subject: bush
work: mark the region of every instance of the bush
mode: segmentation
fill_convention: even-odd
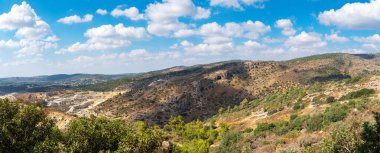
[[[366,101],[362,100],[350,100],[348,104],[349,106],[356,109],[360,111],[365,109],[367,108],[366,103]]]
[[[220,145],[211,152],[218,153],[240,153],[240,150],[238,144],[239,141],[242,137],[241,133],[240,133],[236,131],[230,131],[226,133],[225,133],[222,138]]]
[[[328,103],[332,103],[335,102],[335,98],[331,96],[327,98],[326,99],[327,104]]]
[[[300,102],[296,102],[293,107],[293,110],[297,110],[305,108],[304,107],[304,105]]]
[[[254,135],[258,136],[259,135],[263,132],[270,131],[275,128],[275,124],[271,123],[258,123],[256,129],[254,131]]]
[[[332,105],[332,106],[327,108],[324,113],[324,119],[327,123],[340,121],[344,119],[345,119],[348,114],[348,108],[346,106],[339,104],[335,104],[337,105]]]
[[[209,143],[207,140],[198,139],[194,139],[190,141],[185,143],[181,148],[180,151],[184,153],[208,153],[209,151],[210,144]]]
[[[31,105],[19,105],[18,102],[11,102],[8,100],[0,100],[0,152],[58,152],[59,148],[58,143],[61,134],[56,127],[54,121],[50,119],[46,116],[44,112],[41,108]]]
[[[365,122],[363,125],[363,130],[361,133],[361,138],[362,138],[364,142],[359,148],[361,152],[365,152],[376,153],[380,152],[380,113],[378,112],[376,112],[375,114],[374,112],[375,124],[370,124],[369,122]]]
[[[120,121],[111,121],[104,118],[98,118],[93,117],[89,118],[79,118],[69,123],[65,135],[66,140],[65,143],[69,152],[88,152],[111,151],[116,151],[121,140],[125,137],[132,138],[133,133],[131,128],[129,128]]]
[[[324,118],[323,114],[318,114],[311,116],[306,119],[305,122],[306,129],[309,131],[315,131],[320,130],[324,127],[323,122],[324,121],[323,118]]]
[[[290,119],[291,121],[296,119],[298,116],[297,114],[292,114],[290,117]]]
[[[360,76],[356,76],[354,77],[353,77],[347,80],[346,83],[346,84],[350,84],[358,82],[363,78]]]
[[[359,127],[358,128],[355,124],[353,125],[341,124],[334,128],[329,137],[324,139],[322,142],[322,151],[327,153],[344,152],[357,152],[358,147],[361,143],[361,141],[360,136],[358,131]]]
[[[340,100],[346,100],[358,98],[363,97],[365,97],[375,93],[375,90],[374,89],[370,89],[364,88],[366,89],[361,89],[361,90],[349,93],[346,95],[341,97]]]
[[[141,122],[135,122],[133,126],[133,133],[131,133],[123,137],[119,144],[117,152],[124,153],[146,152],[154,152],[159,149],[161,145],[163,132],[157,127],[153,127],[151,128],[147,127],[145,123]]]

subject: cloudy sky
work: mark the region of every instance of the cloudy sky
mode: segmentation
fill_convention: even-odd
[[[256,0],[47,0],[43,1],[33,0],[24,1],[14,0],[0,0],[0,77],[21,76],[32,76],[50,74],[75,73],[91,73],[112,74],[150,71],[180,65],[191,65],[236,59],[251,60],[283,60],[302,56],[332,52],[363,53],[379,53],[380,47],[380,0]]]

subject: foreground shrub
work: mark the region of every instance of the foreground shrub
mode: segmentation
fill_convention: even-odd
[[[30,105],[22,106],[15,102],[11,102],[8,100],[0,100],[0,152],[58,152],[59,148],[58,143],[60,137],[60,133],[57,129],[53,120],[49,119],[45,114],[41,108],[34,106],[28,106]]]
[[[117,151],[119,142],[125,137],[132,137],[132,131],[125,125],[120,121],[112,121],[102,118],[90,117],[92,118],[80,118],[73,121],[69,123],[67,130],[65,134],[66,139],[65,144],[69,152],[89,152],[110,151]]]
[[[240,133],[236,131],[229,131],[223,135],[220,145],[211,152],[218,153],[240,153],[240,150],[238,145],[239,141],[242,137],[241,133]]]
[[[360,150],[361,152],[376,153],[380,152],[380,113],[378,112],[376,112],[375,114],[374,112],[375,124],[370,124],[369,122],[365,122],[363,125],[363,130],[361,134],[361,136],[364,142],[360,147]]]
[[[362,142],[360,137],[359,128],[359,124],[354,123],[353,125],[344,124],[340,124],[333,128],[333,130],[328,138],[325,138],[322,142],[322,151],[326,153],[347,152],[356,152],[358,151],[358,147]]]

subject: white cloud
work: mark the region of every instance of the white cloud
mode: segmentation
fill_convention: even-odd
[[[192,0],[163,0],[163,3],[154,3],[147,6],[146,12],[146,16],[148,20],[148,26],[147,28],[150,33],[160,36],[169,36],[174,32],[188,28],[188,25],[179,21],[179,17],[191,17],[194,19],[201,19],[208,18],[210,14],[210,11],[200,7],[196,7]]]
[[[264,8],[264,6],[263,2],[265,2],[265,0],[211,0],[210,3],[211,6],[219,6],[229,8],[233,8],[242,10],[243,9],[242,5],[253,6],[256,8]]]
[[[268,43],[280,43],[284,41],[283,39],[279,38],[264,37],[263,40],[263,42]]]
[[[183,37],[189,37],[197,34],[197,31],[190,29],[181,29],[174,33],[174,36],[178,38]]]
[[[18,49],[15,53],[16,57],[37,56],[41,56],[43,51],[56,48],[58,39],[53,35],[49,25],[38,16],[30,5],[23,1],[20,5],[14,4],[11,9],[10,12],[1,14],[0,17],[0,30],[15,30],[15,40],[11,39],[7,40],[0,40],[0,47],[14,49]],[[47,39],[53,37],[57,39]]]
[[[232,42],[224,42],[226,43],[221,43],[211,44],[203,43],[196,45],[194,45],[187,47],[184,48],[187,54],[192,55],[204,55],[202,56],[211,55],[221,55],[222,53],[226,53],[230,52],[234,50],[234,46]]]
[[[342,43],[350,41],[349,40],[348,38],[341,36],[340,37],[337,33],[333,33],[329,35],[325,35],[325,39],[332,42],[338,42]]]
[[[199,29],[194,29],[181,30],[174,34],[178,37],[187,37],[195,35],[202,36],[203,38],[203,42],[195,45],[191,43],[186,41],[181,43],[181,47],[183,47],[186,53],[190,54],[199,55],[219,55],[223,53],[227,53],[237,49],[233,43],[233,38],[241,38],[256,39],[263,35],[271,30],[270,26],[268,26],[263,23],[259,21],[254,22],[249,20],[241,23],[230,22],[220,25],[215,22],[209,23],[202,25]],[[247,41],[246,44],[247,46],[243,49],[251,49],[255,47],[262,47],[265,45],[255,44],[258,42],[251,41]],[[171,47],[173,48],[178,48],[178,44]]]
[[[268,32],[271,31],[271,28],[260,21],[256,21],[254,22],[250,20],[241,23],[229,22],[222,26],[215,22],[204,24],[198,29],[194,30],[190,29],[180,30],[174,34],[177,37],[187,37],[195,35],[200,35],[204,37],[206,39],[213,39],[211,38],[220,39],[229,39],[232,37],[236,37],[252,39],[256,39],[262,35],[263,35]]]
[[[69,52],[88,51],[105,50],[126,47],[130,45],[131,41],[140,40],[148,38],[149,36],[144,28],[140,27],[126,27],[122,24],[118,24],[114,26],[110,25],[103,25],[99,27],[90,29],[86,31],[85,36],[90,38],[84,43],[77,42],[66,49],[56,52],[59,53]]]
[[[374,34],[374,35],[366,37],[353,37],[353,41],[354,40],[358,42],[362,43],[362,48],[369,50],[376,50],[380,49],[380,35],[378,34]]]
[[[8,41],[2,40],[0,40],[0,48],[18,48],[20,44],[16,41],[12,40],[6,40]]]
[[[277,20],[275,24],[275,25],[277,28],[281,28],[282,30],[282,32],[281,33],[286,36],[292,36],[296,34],[296,30],[293,28],[293,24],[290,19],[279,19],[281,20]]]
[[[358,42],[367,43],[380,43],[380,35],[378,34],[374,34],[374,35],[366,37],[353,37],[354,40]]]
[[[109,12],[107,10],[103,9],[98,9],[97,8],[96,13],[101,15],[105,15]]]
[[[136,50],[132,50],[127,54],[122,54],[125,55],[130,58],[134,58],[137,59],[147,57],[151,55],[144,49],[134,49]]]
[[[325,11],[319,14],[318,17],[319,22],[324,25],[334,25],[338,27],[344,28],[355,29],[380,29],[380,0],[370,0],[370,2],[364,3],[358,3],[360,2],[353,3],[349,3],[345,4],[342,8],[336,10],[332,9],[328,11]]]
[[[201,7],[197,7],[197,10],[195,16],[194,14],[194,19],[206,19],[210,17],[211,11],[210,9],[205,9]]]
[[[130,7],[132,8],[127,8],[123,10],[119,8],[115,8],[111,13],[112,16],[115,17],[122,17],[120,16],[126,17],[132,20],[137,21],[135,20],[140,20],[144,19],[144,15],[139,13],[139,10],[135,7]]]
[[[365,49],[370,50],[378,50],[380,46],[373,44],[364,44],[361,46]]]
[[[261,49],[266,47],[266,46],[260,43],[255,41],[250,40],[245,42],[244,41],[244,46],[251,49]]]
[[[18,4],[13,5],[10,11],[11,12],[1,14],[0,17],[0,30],[15,30],[24,27],[28,27],[33,26],[36,20],[40,20],[40,19],[30,5],[25,2],[22,2],[21,5],[16,5]]]
[[[190,42],[186,40],[185,40],[180,43],[182,45],[180,46],[186,47],[190,47],[194,45]]]
[[[311,32],[306,32],[302,31],[299,35],[289,37],[288,40],[285,41],[284,45],[289,48],[290,51],[294,51],[299,52],[297,51],[306,52],[310,52],[317,51],[314,49],[318,49],[326,46],[327,44],[326,42],[321,39],[321,35],[317,33]]]
[[[58,20],[56,21],[63,24],[69,24],[80,23],[91,22],[93,18],[93,15],[89,14],[87,14],[83,16],[85,17],[81,18],[80,16],[76,15],[65,17]]]

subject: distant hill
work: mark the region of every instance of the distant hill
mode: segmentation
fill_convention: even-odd
[[[34,92],[54,90],[61,89],[67,89],[77,87],[85,86],[118,79],[122,78],[126,78],[136,75],[134,74],[127,74],[113,75],[91,74],[59,74],[55,75],[51,75],[31,77],[20,77],[0,78],[0,94],[5,94],[15,92]]]

